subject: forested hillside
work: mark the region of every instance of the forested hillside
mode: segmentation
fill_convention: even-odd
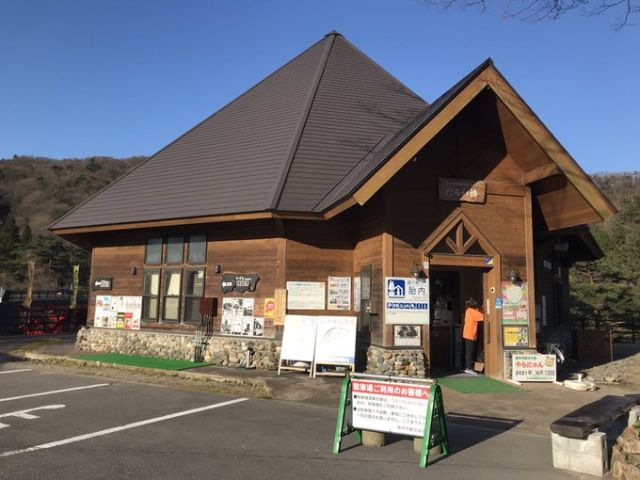
[[[0,287],[11,289],[25,287],[27,260],[32,259],[36,264],[34,289],[51,289],[70,286],[73,264],[80,264],[81,284],[87,282],[88,268],[88,253],[54,236],[46,230],[47,226],[76,205],[120,176],[133,166],[141,161],[144,157],[134,157],[120,160],[107,157],[94,157],[83,159],[58,160],[21,156],[15,156],[11,159],[0,160],[0,255]]]
[[[600,327],[611,327],[617,330],[629,329],[634,321],[639,331],[634,341],[640,341],[640,276],[640,172],[632,173],[606,173],[591,175],[594,180],[620,211],[618,215],[601,225],[595,225],[591,227],[592,232],[605,254],[604,258],[595,262],[577,263],[571,271],[572,311],[574,322]],[[631,340],[630,334],[626,334],[624,340]]]

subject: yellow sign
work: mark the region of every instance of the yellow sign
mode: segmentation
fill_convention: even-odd
[[[264,300],[264,304],[263,317],[266,319],[273,319],[275,318],[276,306],[276,302],[274,298],[265,298]]]
[[[287,298],[287,289],[275,289],[275,304],[274,325],[284,325],[285,321],[286,314]]]
[[[527,347],[529,342],[528,333],[528,327],[514,326],[503,326],[503,339],[505,347]]]

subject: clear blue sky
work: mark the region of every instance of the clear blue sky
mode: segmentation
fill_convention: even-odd
[[[0,0],[0,159],[20,154],[61,158],[107,155],[119,157],[152,154],[332,30],[340,33],[429,102],[433,100],[489,56],[495,64],[587,172],[640,170],[640,25],[615,32],[611,27],[616,17],[585,17],[577,13],[552,21],[531,24],[502,18],[498,5],[482,15],[475,11],[444,12],[424,6],[419,0],[316,1],[302,0],[283,1],[235,0],[222,1],[54,0]]]

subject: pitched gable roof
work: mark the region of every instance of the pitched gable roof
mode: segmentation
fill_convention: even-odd
[[[347,41],[337,31],[331,33],[210,117],[52,224],[49,228],[56,230],[72,228],[242,213],[280,210],[310,212],[390,131],[395,132],[427,107],[426,103]]]

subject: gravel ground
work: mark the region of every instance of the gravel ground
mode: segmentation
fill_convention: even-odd
[[[605,384],[619,384],[640,389],[640,353],[632,356],[605,364],[583,370],[594,379],[596,383]]]

